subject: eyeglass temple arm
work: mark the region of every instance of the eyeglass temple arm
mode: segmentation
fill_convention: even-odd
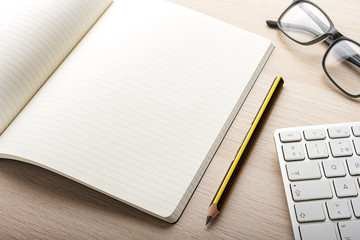
[[[335,52],[340,56],[344,57],[343,55],[345,54],[350,57],[345,58],[345,59],[358,67],[360,67],[360,57],[348,44],[344,43],[345,44],[340,45],[341,49],[335,48]]]
[[[319,36],[320,34],[319,32],[312,28],[302,25],[290,23],[282,23],[282,26],[294,29],[301,30],[305,32],[309,33],[315,36]],[[279,28],[276,21],[271,20],[267,20],[266,22],[269,27],[272,28]],[[328,39],[324,39],[325,42],[329,45],[331,42],[332,41]],[[326,41],[329,40],[329,42]]]
[[[266,20],[266,25],[267,23],[268,27],[273,28],[279,28],[277,24],[277,21],[270,20]]]
[[[299,7],[314,21],[322,30],[324,32],[328,30],[328,26],[322,21],[310,10],[305,6],[301,4],[299,4]],[[326,16],[325,12],[324,15]]]

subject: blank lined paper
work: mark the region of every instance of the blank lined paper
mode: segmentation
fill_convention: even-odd
[[[84,35],[111,2],[107,0],[85,0],[81,1],[65,0],[27,0],[7,1],[1,0],[0,5],[0,119],[0,134],[26,104],[36,92]]]
[[[47,168],[73,179],[166,221],[173,222],[178,219],[211,159],[272,49],[272,45],[268,40],[193,11],[162,0],[147,1],[143,0],[115,1],[0,138],[0,156],[27,161]]]

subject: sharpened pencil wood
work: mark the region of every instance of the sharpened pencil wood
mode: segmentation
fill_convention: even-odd
[[[208,209],[208,215],[206,221],[206,225],[220,212],[217,208],[217,204],[215,203],[213,203],[213,205],[212,203]]]

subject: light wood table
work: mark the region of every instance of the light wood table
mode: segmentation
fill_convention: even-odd
[[[221,20],[271,39],[276,47],[253,89],[201,181],[179,221],[175,224],[169,224],[143,213],[93,190],[46,170],[28,164],[7,160],[0,160],[0,239],[292,239],[293,235],[272,135],[276,128],[355,121],[360,121],[360,101],[355,101],[346,97],[334,88],[323,72],[321,62],[326,46],[322,44],[306,47],[297,44],[286,38],[280,31],[268,28],[264,21],[268,19],[276,20],[291,1],[258,0],[170,0],[176,3],[196,10]],[[285,80],[285,85],[242,170],[221,213],[209,226],[205,227],[207,208],[217,189],[271,83],[276,75],[281,75]],[[340,32],[360,42],[359,19],[360,0],[319,0],[315,2],[326,11]]]

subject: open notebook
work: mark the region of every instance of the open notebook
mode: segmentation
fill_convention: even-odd
[[[166,221],[174,222],[179,218],[216,150],[273,48],[269,40],[172,3],[161,0],[116,0],[111,4],[111,0],[27,0],[9,1],[0,1],[0,157],[28,162],[63,175]]]

